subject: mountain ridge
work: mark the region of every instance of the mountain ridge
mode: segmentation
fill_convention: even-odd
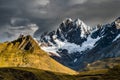
[[[64,21],[63,22],[56,31],[51,32],[44,35],[43,34],[40,40],[40,43],[49,44],[45,46],[43,45],[41,45],[41,47],[44,51],[48,52],[49,55],[53,58],[66,66],[67,66],[73,69],[78,70],[79,68],[83,68],[84,66],[85,65],[81,64],[82,66],[81,67],[79,66],[82,61],[83,64],[85,59],[82,58],[85,58],[91,54],[95,59],[94,55],[97,55],[97,51],[98,52],[109,46],[115,42],[119,37],[120,33],[120,25],[119,27],[120,22],[120,18],[119,16],[116,20],[111,23],[103,25],[98,25],[94,28],[89,28],[89,26],[85,25],[84,27],[86,27],[86,30],[84,37],[80,35],[84,33],[81,31],[85,31],[83,28],[82,30],[83,26],[79,23],[85,24],[84,22],[78,19],[78,20],[76,18],[76,21],[71,20],[73,19],[67,19]],[[91,60],[86,62],[90,62],[94,61],[94,59],[93,59],[89,60]],[[79,25],[75,26],[77,20]],[[78,68],[75,67],[78,66]],[[88,31],[87,30],[88,27]],[[51,54],[52,52],[52,56]],[[103,57],[104,59],[104,56]]]

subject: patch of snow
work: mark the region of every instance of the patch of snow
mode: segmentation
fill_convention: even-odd
[[[59,48],[68,50],[68,53],[71,53],[84,51],[89,48],[90,49],[91,49],[95,46],[94,45],[96,42],[97,41],[101,38],[98,37],[97,39],[93,39],[89,36],[86,42],[83,43],[82,46],[78,45],[74,43],[72,43],[65,41],[63,42],[57,39],[55,41],[57,44],[58,50]]]
[[[54,40],[55,39],[57,38],[57,35],[54,35],[52,36]]]
[[[39,43],[37,39],[38,38],[33,38],[35,42],[39,44]]]
[[[73,22],[77,25],[75,26],[80,26],[82,23],[83,22],[79,19],[77,19]]]
[[[62,42],[61,40],[57,39],[53,40],[56,42],[56,45],[54,45],[51,47],[47,46],[49,47],[42,47],[43,50],[47,52],[51,52],[58,56],[61,56],[57,53],[58,49],[64,49],[68,50],[69,55],[71,53],[84,51],[88,49],[92,49],[94,46],[94,45],[96,42],[97,41],[101,38],[99,37],[95,39],[92,39],[90,35],[89,34],[87,41],[86,41],[81,45],[83,46],[78,45],[74,43],[67,42],[66,40]]]
[[[105,33],[105,26],[104,26],[101,32],[101,35],[104,35]]]
[[[73,43],[70,43],[66,41],[63,42],[57,39],[54,41],[57,43],[57,47],[60,49],[64,49],[68,50],[68,53],[71,53],[80,51],[80,46]]]
[[[72,22],[72,19],[70,18],[66,18],[63,22],[63,23],[67,23],[65,22],[68,21],[68,23]]]
[[[66,18],[66,22],[67,20],[71,22],[72,22],[72,19],[70,18]]]
[[[100,38],[101,37],[97,37],[96,39],[91,38],[91,36],[89,35],[86,42],[83,43],[82,46],[83,49],[91,49],[96,45],[94,45]]]
[[[55,51],[57,51],[57,47],[41,47],[41,49],[47,52],[48,52],[49,56],[50,54],[49,55],[50,52],[59,57],[62,57]]]
[[[47,40],[50,40],[50,37],[49,36],[45,36],[46,41]]]
[[[119,37],[120,39],[120,33],[113,41],[113,42],[117,40]]]
[[[81,28],[81,36],[79,37],[83,37],[81,38],[86,37],[86,33],[90,30],[90,27],[85,24],[84,22],[79,19],[75,20],[74,22],[76,26],[80,26]]]
[[[74,62],[78,61],[77,60],[77,59],[78,58],[74,59]]]

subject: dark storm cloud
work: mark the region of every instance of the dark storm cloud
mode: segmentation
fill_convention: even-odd
[[[110,0],[106,1],[108,0],[102,1],[100,3],[100,0],[97,2],[97,0],[95,1],[89,0],[91,1],[87,1],[86,3],[80,5],[76,5],[72,6],[73,7],[69,9],[65,16],[71,15],[72,16],[76,18],[77,17],[79,17],[90,25],[92,25],[92,26],[99,23],[103,23],[103,24],[107,22],[109,22],[113,20],[117,17],[119,16],[120,12],[120,1],[116,0]]]
[[[84,22],[91,26],[94,26],[98,24],[102,24],[110,22],[115,19],[115,18],[119,16],[120,12],[119,7],[120,9],[120,1],[118,0],[67,0],[65,1],[61,0],[63,1],[59,0],[51,0],[51,4],[49,6],[48,10],[49,14],[47,14],[54,17],[51,20],[53,19],[53,21],[54,23],[52,24],[56,25],[60,23],[61,23],[62,20],[66,18],[70,17],[74,19],[77,18],[81,18],[79,19],[84,20]],[[38,29],[37,34],[41,31],[39,30]],[[47,25],[44,26],[49,27],[50,25],[47,26]],[[54,19],[55,17],[57,19]],[[52,27],[54,27],[53,25]],[[52,14],[54,15],[51,15]]]
[[[21,32],[26,32],[27,30],[26,28],[30,29],[28,31],[28,33],[31,29],[31,31],[35,31],[37,27],[39,27],[37,31],[36,31],[34,35],[35,37],[39,37],[41,33],[55,29],[61,23],[63,19],[70,17],[74,19],[77,18],[79,18],[89,25],[92,26],[98,24],[110,22],[120,15],[120,0],[0,0],[0,27],[2,31],[0,31],[0,39],[4,36],[3,33],[5,33],[7,31],[10,35],[11,37],[14,33],[15,35],[19,30],[19,34]],[[29,24],[36,24],[33,26],[29,26]],[[12,33],[11,31],[12,29]],[[16,27],[18,28],[15,28]],[[34,27],[36,28],[33,28]]]

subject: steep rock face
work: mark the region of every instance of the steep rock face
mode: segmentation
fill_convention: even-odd
[[[83,23],[84,22],[78,19],[74,21],[70,19],[65,20],[56,31],[53,31],[44,35],[42,35],[41,40],[40,39],[42,49],[49,53],[51,56],[52,57],[61,63],[73,69],[77,70],[81,69],[85,67],[87,63],[90,63],[100,59],[108,58],[113,57],[118,57],[119,55],[119,53],[118,54],[118,55],[112,53],[108,54],[111,51],[107,51],[110,49],[111,50],[113,46],[119,46],[119,43],[117,43],[117,39],[120,37],[120,17],[113,21],[112,23],[103,25],[99,25],[91,29],[91,28]],[[120,48],[117,48],[117,52],[119,52],[118,49]],[[117,44],[115,45],[116,42]],[[115,48],[114,50],[116,50]],[[44,44],[46,45],[43,45]]]
[[[47,34],[43,35],[42,36],[40,41],[43,42],[50,42],[54,44],[56,44],[56,42],[54,41],[56,38],[60,40],[61,41],[66,41],[67,39],[67,42],[74,43],[80,45],[85,41],[87,36],[89,33],[90,27],[88,26],[83,22],[79,19],[77,19],[74,21],[71,20],[73,19],[67,19],[61,23],[59,27],[56,31],[53,31]]]
[[[112,24],[108,24],[104,25],[94,32],[93,33],[91,36],[91,37],[96,39],[97,37],[101,37],[100,38],[95,44],[95,46],[99,46],[99,48],[103,48],[111,44],[118,35],[119,33],[120,35],[120,29],[117,29],[115,23],[113,22]]]
[[[80,48],[80,47],[82,44],[82,43],[86,41],[88,36],[90,33],[90,27],[85,24],[84,22],[79,19],[74,20],[74,21],[71,19],[67,19],[63,21],[60,25],[58,29],[49,33],[45,33],[42,35],[40,40],[42,49],[48,52],[56,53],[55,55],[59,56],[61,55],[56,52],[57,51],[66,49],[64,50],[66,50],[70,53],[83,51]],[[69,50],[67,49],[70,48]]]
[[[8,45],[12,43],[14,44],[12,45],[16,45],[18,43],[19,44],[18,47],[20,50],[31,51],[39,50],[40,49],[38,45],[37,41],[36,41],[29,35],[25,36],[23,35],[19,37],[17,37],[19,38],[15,40],[10,43],[8,43]]]

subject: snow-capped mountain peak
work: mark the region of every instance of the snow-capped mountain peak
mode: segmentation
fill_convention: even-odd
[[[87,26],[83,21],[82,22],[79,18],[74,21],[74,22],[76,26],[80,27],[81,31],[81,35],[82,39],[84,36],[85,38],[87,33],[88,35],[91,28],[89,27],[91,26]]]
[[[75,26],[79,26],[82,25],[83,21],[82,22],[79,18],[74,21],[74,23],[77,25]]]
[[[69,68],[77,69],[75,68],[77,67],[73,68],[73,65],[77,65],[79,69],[80,65],[77,64],[80,63],[82,68],[84,61],[89,62],[111,56],[117,55],[118,54],[113,54],[111,55],[103,53],[98,53],[102,50],[107,48],[112,44],[113,44],[119,40],[120,38],[120,17],[111,23],[110,23],[103,25],[98,25],[93,28],[92,26],[92,28],[86,25],[83,21],[79,19],[73,20],[70,18],[68,18],[61,23],[59,27],[55,30],[51,32],[46,34],[42,37],[41,38],[40,42],[42,43],[40,44],[44,44],[46,45],[41,45],[41,48],[45,51],[49,53],[52,57],[61,63],[65,65],[71,67]]]
[[[67,19],[63,20],[62,24],[67,25],[73,22],[74,21],[70,18],[65,18]]]
[[[86,25],[83,21],[79,19],[73,20],[71,18],[67,18],[67,19],[63,21],[60,25],[57,30],[51,32],[46,34],[41,38],[40,42],[44,43],[48,46],[43,46],[43,49],[47,51],[47,52],[52,51],[52,53],[56,53],[57,57],[59,54],[59,56],[61,55],[56,52],[60,49],[64,50],[68,50],[66,51],[71,54],[72,53],[80,52],[78,53],[80,53],[84,51],[89,50],[93,48],[98,45],[98,46],[102,47],[101,48],[106,46],[110,44],[115,39],[118,34],[119,34],[120,30],[115,27],[118,26],[119,28],[119,18],[114,21],[113,23],[104,25],[100,25],[96,26],[96,28],[95,29],[91,29],[91,27]]]
[[[86,38],[88,37],[89,33],[90,27],[86,25],[83,21],[79,19],[73,20],[70,18],[68,18],[64,20],[60,25],[57,30],[51,32],[46,34],[42,37],[41,36],[41,40],[40,40],[43,44],[43,42],[49,46],[47,47],[43,46],[45,47],[42,48],[48,52],[49,50],[55,53],[56,53],[56,51],[62,48],[63,49],[68,49],[69,47],[68,53],[72,53],[77,52],[84,50],[84,49],[79,46],[82,45],[83,42],[87,40]],[[58,55],[57,53],[56,55]]]

